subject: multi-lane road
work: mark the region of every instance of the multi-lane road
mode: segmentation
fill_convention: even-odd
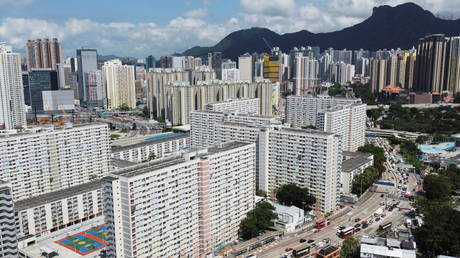
[[[369,192],[367,197],[353,206],[350,206],[351,210],[347,213],[339,217],[330,220],[330,225],[315,233],[315,230],[301,231],[290,235],[286,235],[276,241],[244,254],[238,257],[245,257],[254,254],[258,257],[282,257],[292,252],[285,249],[289,248],[296,249],[306,246],[306,243],[300,243],[300,239],[310,240],[314,240],[314,243],[320,247],[322,243],[325,243],[324,239],[330,239],[330,245],[340,246],[342,241],[336,234],[340,226],[353,226],[358,223],[354,221],[359,218],[359,222],[363,221],[368,221],[372,219],[374,222],[366,228],[354,234],[358,237],[365,235],[373,235],[380,225],[392,221],[394,226],[401,225],[404,221],[404,215],[411,206],[409,201],[403,198],[397,199],[388,198],[388,196],[393,196],[397,197],[401,196],[401,192],[398,188],[389,189],[380,187],[374,192]],[[383,174],[383,178],[398,185],[400,180],[404,181],[404,176],[400,173],[394,170],[392,164],[388,164],[387,171]],[[379,222],[375,222],[374,213],[379,209],[385,207],[385,204],[390,205],[399,201],[398,207],[402,209],[384,210],[385,217],[380,217]],[[407,185],[409,189],[415,188],[417,184],[415,175],[410,174]],[[378,138],[379,144],[389,150],[389,145],[385,140]],[[387,155],[397,155],[393,153]]]

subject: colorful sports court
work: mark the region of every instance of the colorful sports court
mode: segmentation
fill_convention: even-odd
[[[54,242],[69,249],[83,256],[91,253],[100,249],[104,248],[106,245],[105,239],[107,234],[105,225],[100,225],[98,226],[62,239]]]

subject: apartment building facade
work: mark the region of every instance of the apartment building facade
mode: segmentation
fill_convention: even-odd
[[[110,150],[108,134],[109,130],[107,124],[92,124],[88,125],[73,126],[65,125],[60,128],[34,128],[21,133],[0,135],[0,171],[2,171],[0,179],[11,182],[14,201],[26,199],[85,183],[104,176],[109,172]]]
[[[234,142],[186,153],[181,155],[126,168],[114,172],[103,180],[104,215],[109,230],[107,240],[109,257],[142,257],[146,256],[169,257],[177,256],[188,257],[204,257],[212,252],[216,245],[228,243],[237,239],[239,222],[244,218],[246,213],[254,207],[255,183],[255,145]]]
[[[101,180],[94,180],[94,181],[27,199],[15,202],[15,208],[18,237],[20,238],[19,246],[22,248],[41,239],[48,237],[53,233],[73,227],[79,227],[80,223],[100,217],[101,219],[103,209],[102,205]]]
[[[0,180],[0,201],[1,205],[0,210],[0,257],[18,257],[18,250],[16,226],[13,201],[11,189],[11,185],[7,182]]]
[[[260,113],[260,104],[259,106],[260,100],[257,98],[254,98],[250,99],[230,99],[226,101],[218,103],[213,103],[206,105],[205,110],[206,111],[221,112],[230,111],[234,111],[253,114],[259,115]]]
[[[147,141],[135,144],[123,146],[116,147],[112,147],[111,157],[120,160],[124,160],[132,162],[142,162],[147,161],[150,159],[155,159],[164,157],[164,156],[181,150],[190,147],[190,133],[185,133],[175,136],[151,141]]]

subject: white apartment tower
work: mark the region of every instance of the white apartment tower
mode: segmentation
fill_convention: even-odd
[[[357,151],[359,147],[365,144],[366,117],[367,104],[351,104],[353,105],[339,106],[319,112],[316,119],[316,129],[336,134],[342,137],[342,145],[344,151]]]
[[[336,209],[340,187],[340,177],[342,157],[341,137],[333,133],[309,130],[285,128],[274,118],[229,113],[207,112],[193,112],[191,116],[191,142],[193,147],[197,146],[201,147],[238,140],[242,142],[256,143],[256,178],[257,188],[266,191],[270,197],[274,197],[276,189],[285,184],[294,183],[302,187],[307,187],[318,200],[315,209],[325,213]]]
[[[258,115],[260,114],[260,104],[259,106],[260,100],[257,98],[254,98],[250,99],[230,99],[226,101],[222,102],[215,103],[209,104],[205,106],[205,111],[222,112],[229,111],[233,111],[251,114]]]
[[[0,180],[10,181],[12,187],[13,199],[17,201],[82,184],[103,177],[108,173],[110,157],[110,151],[108,135],[109,131],[107,124],[93,124],[57,129],[41,129],[30,132],[0,136]]]
[[[216,245],[229,243],[237,239],[239,223],[254,206],[255,184],[255,145],[236,142],[232,142],[206,149],[185,153],[181,155],[122,169],[114,172],[103,180],[104,215],[109,230],[107,238],[107,252],[110,257],[206,257],[211,254]]]
[[[23,89],[22,75],[21,70],[21,59],[19,53],[13,53],[11,46],[6,45],[4,42],[0,42],[0,130],[4,129],[8,130],[27,126],[26,117]]]
[[[102,74],[107,101],[107,108],[114,109],[119,107],[124,104],[128,105],[131,109],[136,107],[135,79],[134,66],[130,65],[122,65],[121,60],[117,59],[113,59],[115,60],[106,61],[102,67]]]
[[[246,55],[240,56],[238,60],[238,66],[240,73],[240,79],[243,81],[247,81],[252,82],[253,78],[253,63],[252,56],[248,54]]]

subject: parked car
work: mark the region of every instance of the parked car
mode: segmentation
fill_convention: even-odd
[[[355,232],[360,232],[360,230],[362,229],[359,228],[355,229]]]
[[[355,226],[353,227],[358,228],[362,225],[358,223],[358,224],[353,225]]]
[[[380,219],[378,216],[375,220],[375,222],[378,222]]]
[[[311,239],[306,242],[309,244],[310,244],[314,242],[314,240],[311,240]]]
[[[289,248],[289,247],[285,249],[285,252],[288,252],[293,250],[293,248]]]
[[[306,241],[306,239],[303,239],[303,238],[298,241],[301,243],[307,242]]]
[[[355,218],[354,222],[358,222],[362,219],[359,218]]]

